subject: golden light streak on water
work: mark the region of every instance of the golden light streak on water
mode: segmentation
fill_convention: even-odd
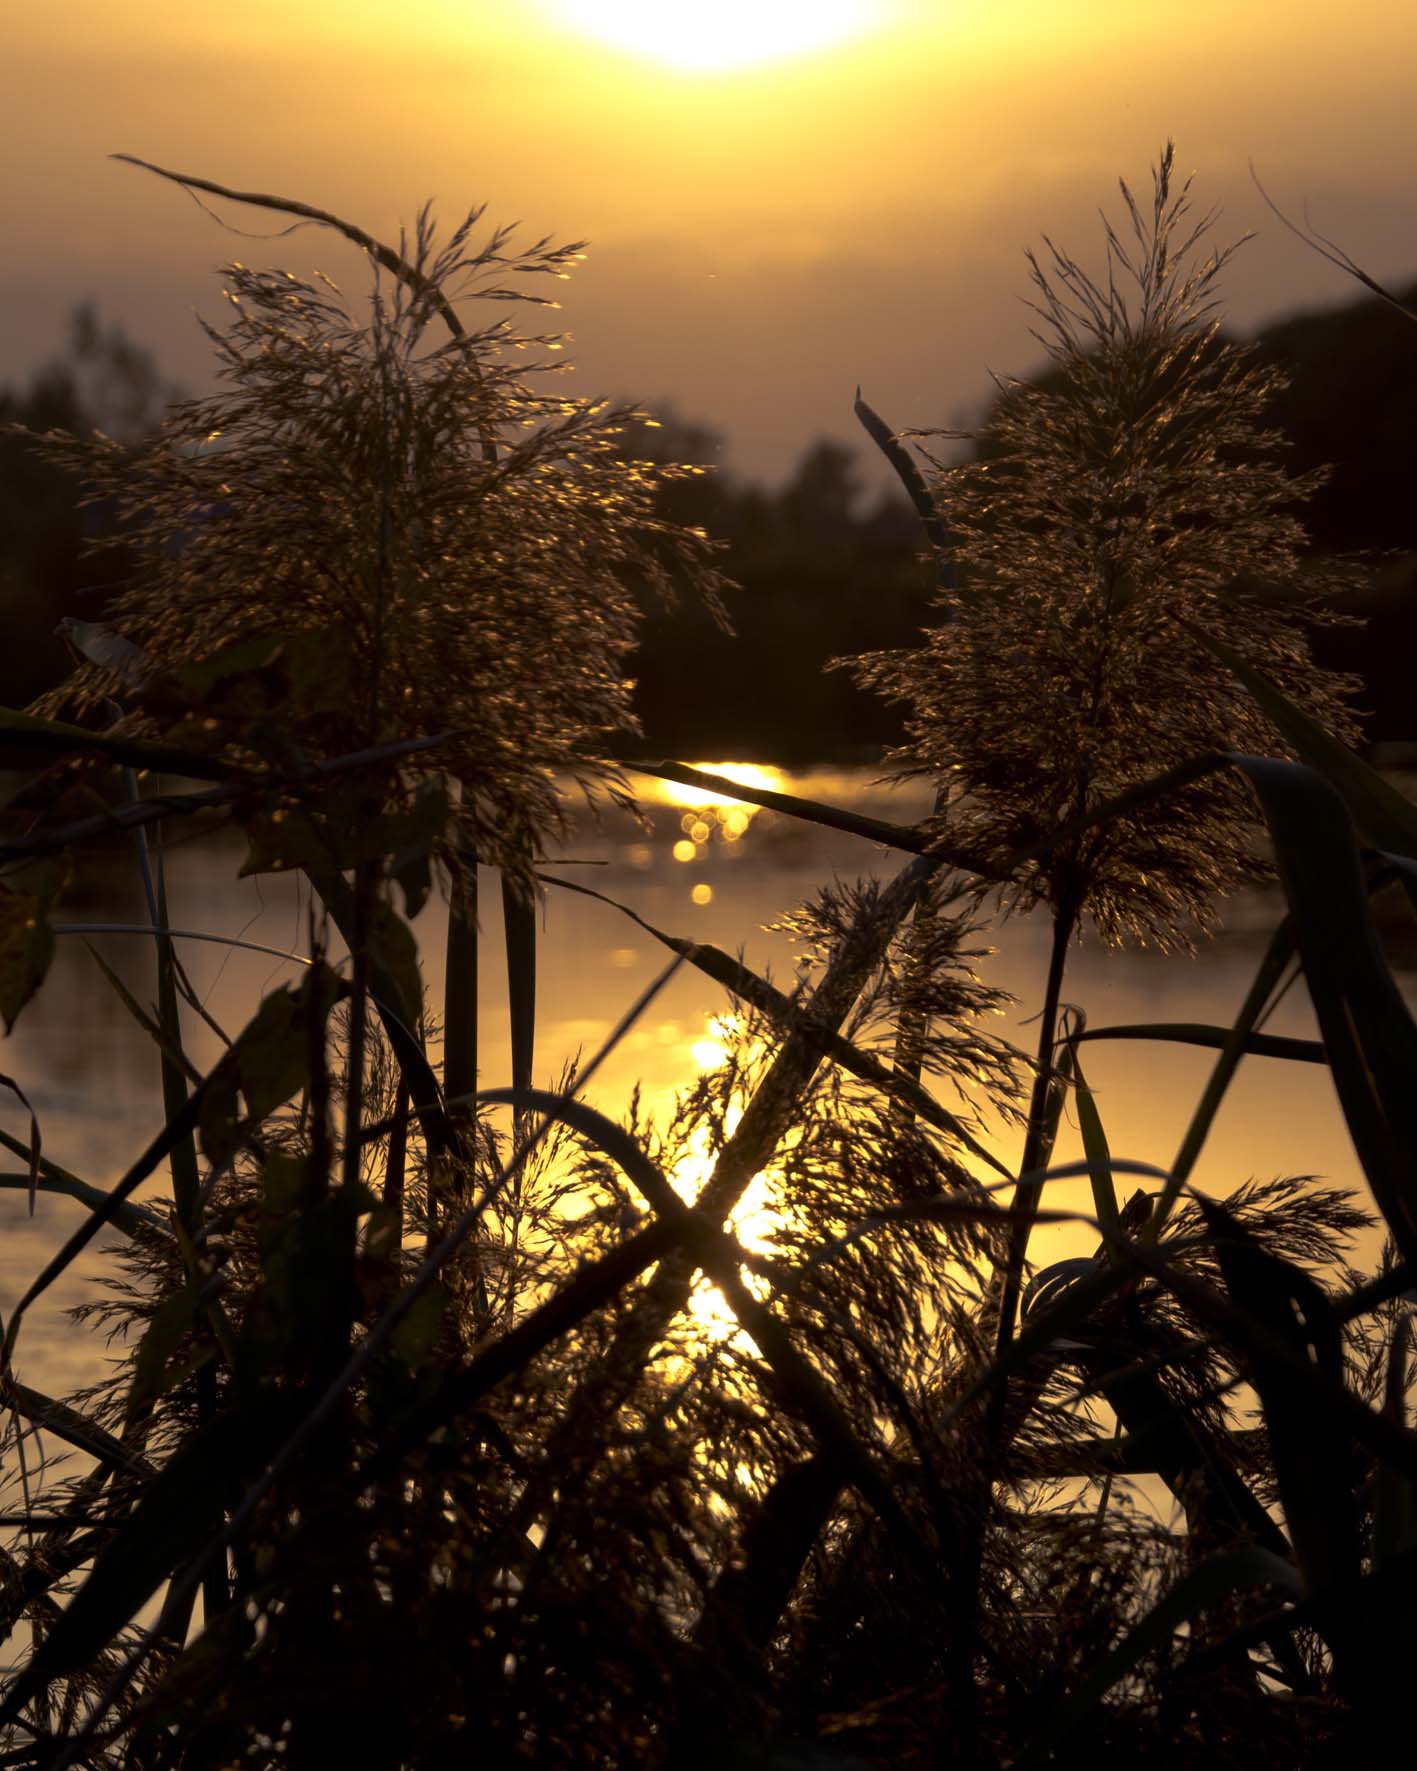
[[[771,1168],[754,1176],[728,1220],[729,1229],[743,1248],[753,1254],[771,1254],[780,1218],[774,1204]],[[718,1288],[702,1276],[697,1281],[689,1304],[689,1315],[699,1333],[713,1343],[733,1338],[739,1331],[736,1317]],[[682,1199],[692,1204],[712,1175],[716,1159],[707,1126],[696,1127],[688,1148],[671,1170],[668,1178]],[[706,1035],[690,1047],[694,1063],[700,1074],[716,1070],[728,1063],[742,1026],[737,1015],[710,1015]],[[734,1104],[724,1116],[723,1136],[731,1137],[742,1115],[742,1107]],[[743,1281],[756,1295],[767,1296],[766,1283],[745,1268]],[[757,1054],[750,1050],[739,1054],[747,1061]]]
[[[649,802],[694,809],[729,806],[739,809],[749,820],[758,808],[706,789],[674,781],[652,779],[641,797]],[[785,772],[771,765],[731,761],[697,761],[690,765],[704,772],[716,774],[742,785],[769,791],[789,791],[789,781]]]

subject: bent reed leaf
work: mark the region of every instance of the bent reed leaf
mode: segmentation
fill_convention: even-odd
[[[1085,1030],[1075,1036],[1075,1041],[1120,1040],[1160,1041],[1223,1050],[1229,1045],[1235,1029],[1198,1023],[1167,1022],[1123,1024]],[[1327,1059],[1322,1042],[1250,1031],[1241,1037],[1239,1048],[1242,1055],[1265,1056],[1295,1062],[1326,1064]]]
[[[1266,1588],[1300,1598],[1303,1588],[1296,1570],[1286,1560],[1259,1546],[1251,1545],[1213,1556],[1183,1576],[1080,1686],[1073,1692],[1052,1722],[1030,1742],[1016,1763],[1021,1767],[1041,1764],[1052,1757],[1064,1740],[1102,1699],[1145,1656],[1183,1626],[1238,1593]]]
[[[1383,777],[1279,689],[1266,675],[1221,640],[1197,626],[1193,636],[1243,683],[1302,762],[1315,769],[1340,793],[1359,831],[1374,848],[1417,859],[1417,808]]]
[[[1306,979],[1344,1115],[1378,1205],[1409,1265],[1417,1258],[1417,1093],[1411,1086],[1417,1071],[1417,1028],[1384,959],[1374,931],[1354,827],[1340,793],[1321,774],[1307,766],[1240,757],[1236,762],[1249,779],[1268,821]]]

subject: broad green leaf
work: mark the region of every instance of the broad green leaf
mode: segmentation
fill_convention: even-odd
[[[196,746],[235,738],[275,758],[295,755],[288,736],[293,717],[341,713],[348,710],[355,693],[351,643],[347,631],[339,628],[317,631],[253,635],[233,642],[209,657],[182,667],[149,698],[164,695],[172,712],[183,716],[169,734],[174,742]]]
[[[308,809],[282,803],[247,820],[248,852],[239,870],[238,878],[266,872],[286,872],[304,869],[314,881],[339,871],[328,851],[320,828]]]
[[[247,819],[250,848],[241,873],[303,869],[315,880],[352,869],[364,862],[377,862],[402,884],[411,917],[421,908],[431,886],[431,856],[446,827],[448,808],[446,788],[439,778],[424,783],[407,809],[384,812],[370,806],[368,784],[355,779],[334,783],[317,796],[306,794],[298,807],[288,800]]]

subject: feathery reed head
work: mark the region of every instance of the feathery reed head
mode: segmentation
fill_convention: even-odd
[[[626,667],[640,615],[636,587],[667,592],[672,574],[715,600],[720,583],[706,537],[655,516],[655,488],[679,469],[623,459],[617,443],[630,412],[566,394],[555,384],[559,338],[521,336],[505,315],[473,328],[453,304],[469,299],[557,304],[527,292],[528,278],[565,276],[578,247],[516,246],[506,227],[475,245],[476,210],[442,247],[425,208],[393,278],[372,250],[373,286],[361,309],[326,279],[232,264],[224,272],[230,319],[224,331],[205,325],[219,358],[220,392],[174,407],[157,439],[133,451],[53,437],[49,448],[83,472],[93,497],[111,498],[130,518],[138,566],[111,619],[168,674],[251,636],[312,637],[325,674],[343,673],[316,708],[282,710],[311,757],[378,743],[392,731],[457,732],[441,759],[462,785],[461,837],[487,860],[515,861],[559,820],[553,771],[571,771],[586,789],[619,780],[595,755],[612,732],[634,729]],[[112,692],[102,670],[84,669],[50,700],[79,707]]]
[[[895,754],[907,773],[939,774],[965,794],[950,814],[951,834],[1000,859],[1144,779],[1209,749],[1273,751],[1276,737],[1248,695],[1194,641],[1188,622],[1224,638],[1339,732],[1352,732],[1341,679],[1311,663],[1300,619],[1308,604],[1343,581],[1339,572],[1304,559],[1305,535],[1295,511],[1316,480],[1286,476],[1263,418],[1279,379],[1221,336],[1216,316],[1218,280],[1234,248],[1202,253],[1213,217],[1191,218],[1188,181],[1176,188],[1169,144],[1155,170],[1152,203],[1143,208],[1123,182],[1126,229],[1105,222],[1105,270],[1099,281],[1049,240],[1045,259],[1030,253],[1038,331],[1051,365],[1038,381],[1003,380],[974,462],[947,467],[930,455],[935,503],[950,536],[958,584],[937,597],[946,618],[916,649],[850,660],[858,679],[906,705],[909,742]],[[1255,873],[1250,806],[1238,785],[1214,778],[1061,846],[1026,874],[1015,896],[1086,912],[1104,936],[1185,942],[1187,926],[1207,923],[1215,896]]]

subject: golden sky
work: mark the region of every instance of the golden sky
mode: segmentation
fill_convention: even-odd
[[[65,312],[87,295],[195,386],[207,359],[191,310],[219,316],[217,264],[228,258],[326,270],[353,290],[360,270],[340,244],[310,231],[267,243],[227,236],[177,190],[105,157],[120,150],[234,185],[304,198],[390,237],[429,195],[451,223],[474,201],[536,233],[591,240],[591,256],[562,292],[579,390],[666,402],[725,431],[734,464],[775,479],[816,434],[852,437],[851,400],[857,381],[895,425],[947,423],[978,406],[989,370],[1024,371],[1037,356],[1027,332],[1025,247],[1046,230],[1088,260],[1119,173],[1140,186],[1168,134],[1204,205],[1223,206],[1218,239],[1258,231],[1228,277],[1230,314],[1242,326],[1305,304],[1347,300],[1353,288],[1277,226],[1248,178],[1251,158],[1274,196],[1339,240],[1379,278],[1417,276],[1417,7],[1408,0],[1192,0],[1184,7],[1120,0],[686,0],[251,0],[199,8],[173,0],[1,0],[0,379],[16,378],[60,343]],[[646,18],[675,27],[659,56],[625,47]],[[836,42],[792,48],[836,19]],[[257,211],[229,209],[238,226],[267,227]]]

